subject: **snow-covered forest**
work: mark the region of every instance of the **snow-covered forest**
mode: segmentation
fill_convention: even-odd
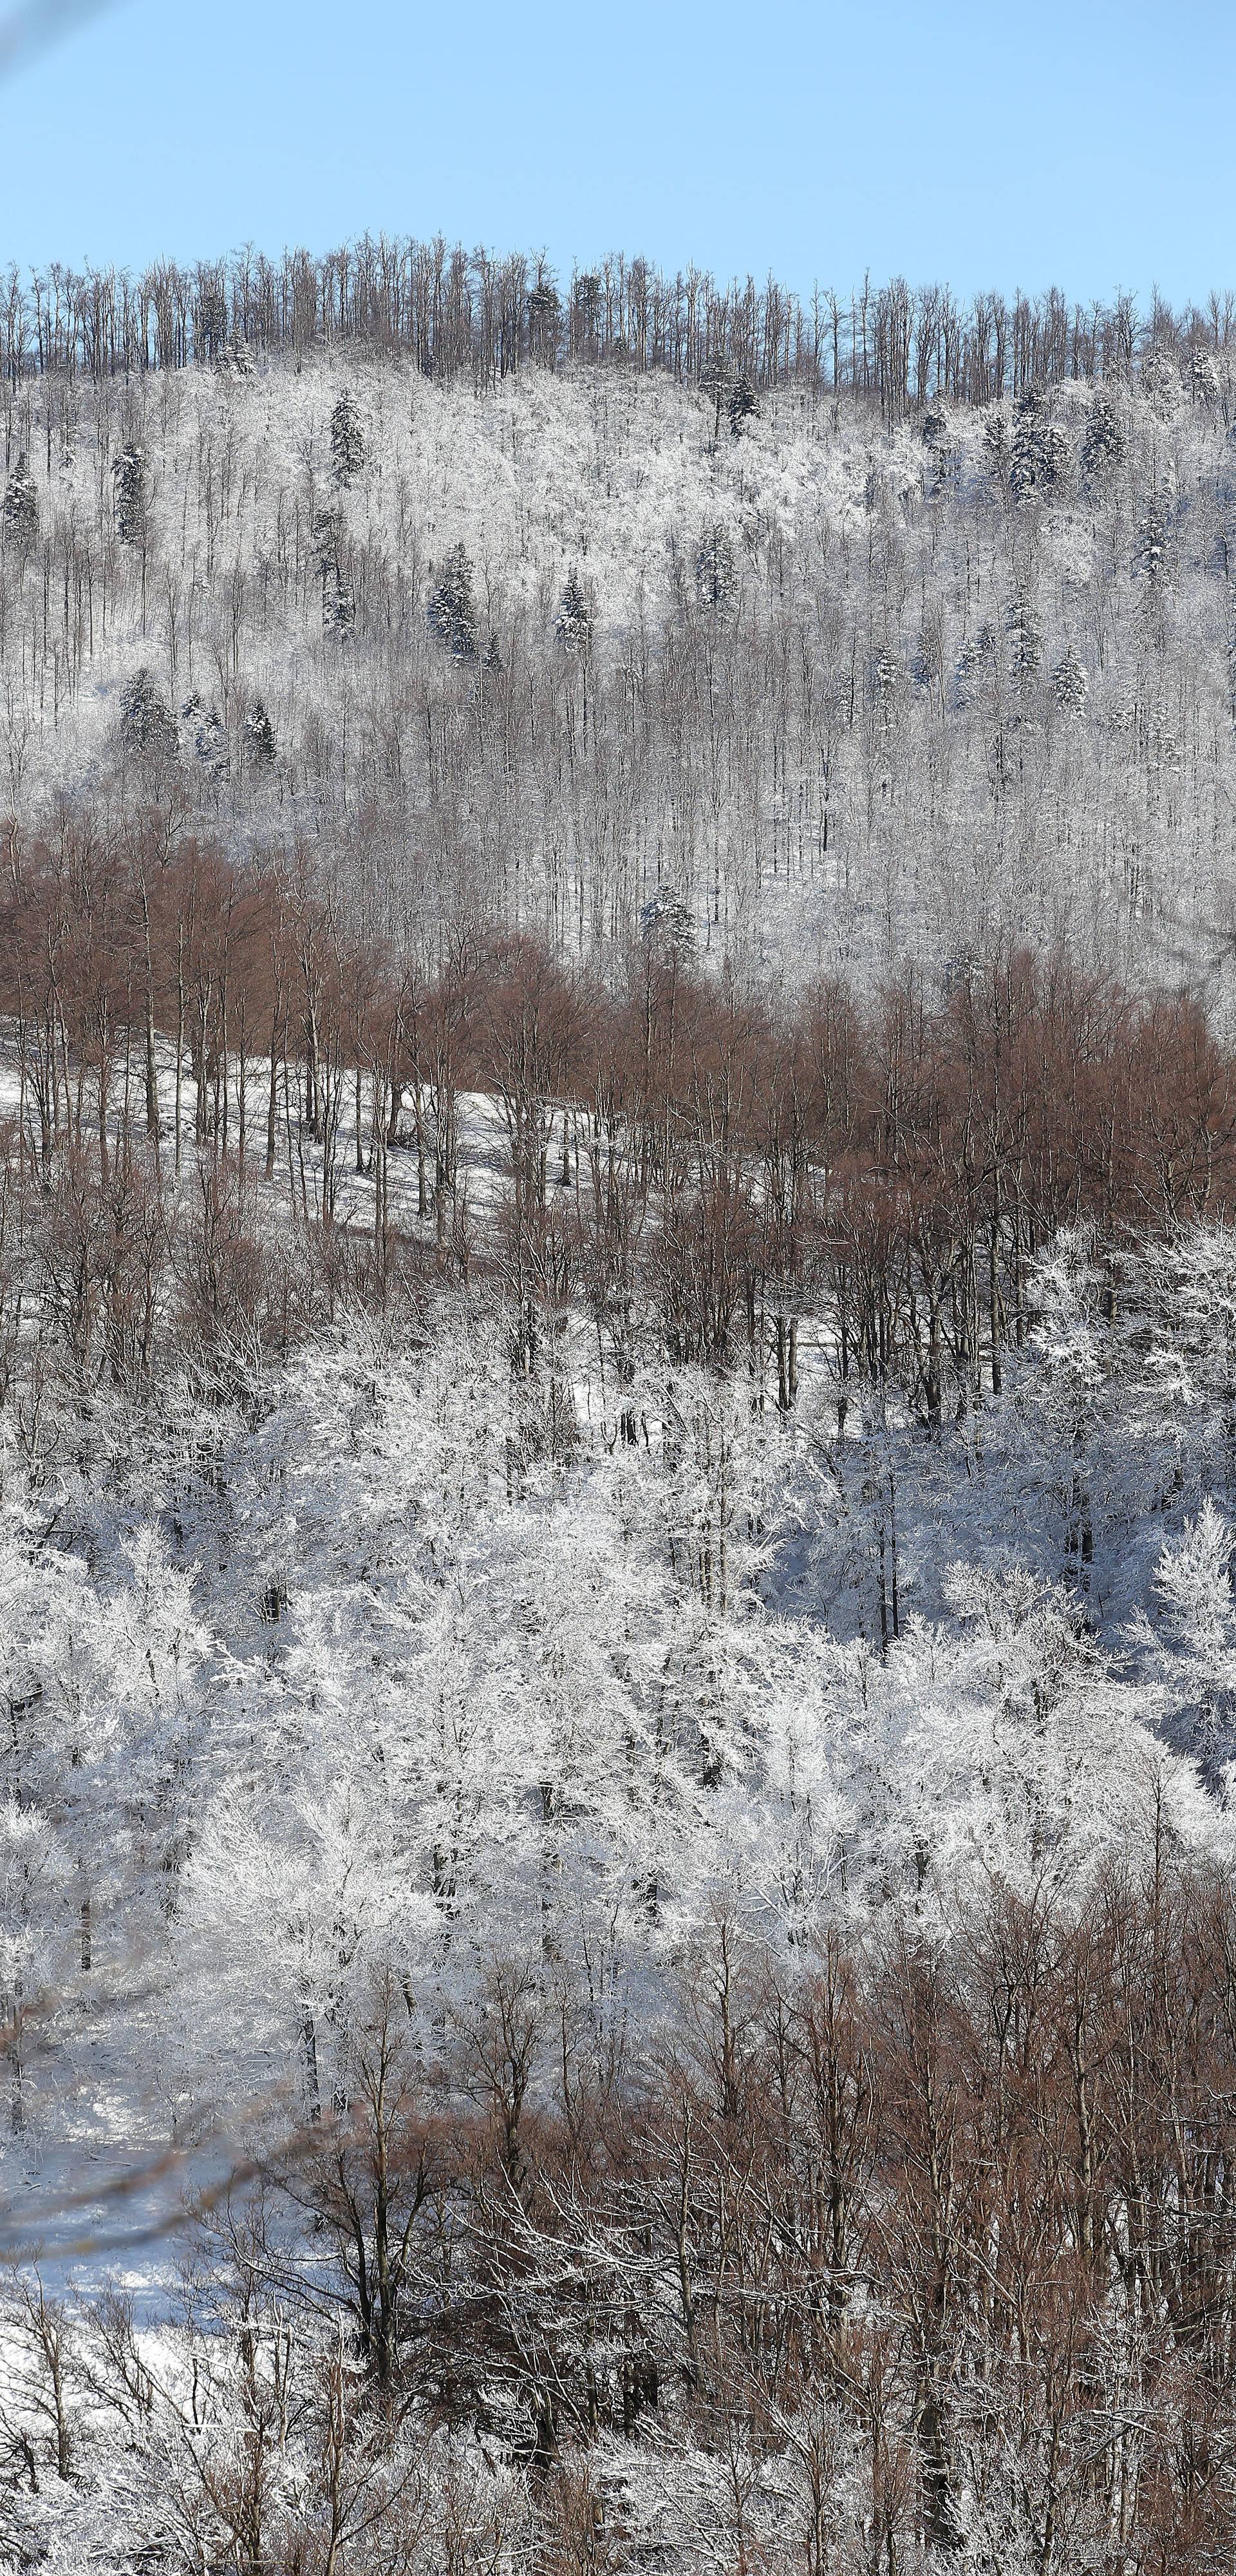
[[[160,802],[236,848],[298,847],[357,924],[435,959],[461,916],[525,928],[586,959],[620,954],[649,902],[676,903],[711,962],[784,984],[826,968],[867,976],[909,952],[936,972],[1000,935],[1055,940],[1128,973],[1223,984],[1234,786],[1233,312],[1071,314],[1060,298],[960,315],[940,293],[807,317],[776,292],[725,299],[694,282],[586,275],[562,290],[422,259],[385,324],[358,254],[347,293],[328,269],[257,292],[250,273],[145,281],[146,321],[103,279],[9,293],[0,640],[0,781],[22,817],[92,789],[109,809]]]
[[[1236,1040],[1230,972],[1236,763],[1236,348],[1230,311],[1072,314],[1060,298],[960,312],[939,292],[813,308],[616,265],[575,278],[366,245],[347,262],[9,286],[0,626],[7,797],[0,925],[0,2565],[207,2576],[761,2576],[1213,2576],[1236,2547]]]

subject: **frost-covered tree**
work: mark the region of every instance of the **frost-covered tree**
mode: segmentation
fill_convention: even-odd
[[[244,746],[246,759],[259,768],[269,767],[275,760],[276,744],[273,724],[264,702],[256,697],[250,707],[244,724]]]
[[[472,565],[465,546],[460,541],[446,559],[428,602],[427,617],[431,632],[453,659],[463,662],[474,660],[477,646],[477,617],[472,588]]]
[[[204,705],[200,698],[194,695],[184,702],[181,711],[182,721],[189,725],[192,731],[195,755],[204,772],[218,777],[227,771],[229,756],[226,730],[215,708]]]
[[[1181,402],[1183,391],[1179,368],[1170,350],[1161,343],[1152,347],[1144,359],[1141,370],[1141,389],[1159,420],[1170,420]]]
[[[1020,398],[1016,412],[1009,464],[1010,488],[1015,499],[1023,502],[1033,494],[1052,496],[1061,493],[1067,481],[1070,461],[1068,442],[1058,425],[1051,420],[1043,394],[1036,387],[1028,387]]]
[[[1156,485],[1147,497],[1137,520],[1134,556],[1134,572],[1152,598],[1157,599],[1167,587],[1170,561],[1171,514],[1167,494]]]
[[[1112,475],[1124,462],[1127,452],[1127,440],[1114,395],[1101,384],[1095,391],[1088,412],[1082,447],[1082,463],[1085,474],[1094,483]]]
[[[873,657],[870,668],[870,684],[872,701],[886,724],[890,721],[897,699],[903,676],[901,666],[887,643],[881,646]]]
[[[1078,717],[1084,713],[1089,698],[1089,682],[1087,673],[1070,644],[1052,673],[1052,695],[1058,710],[1067,717]]]
[[[122,542],[139,544],[144,541],[147,530],[146,459],[144,450],[129,440],[113,462],[115,529]]]
[[[175,719],[161,694],[149,669],[142,667],[127,682],[121,694],[118,731],[123,751],[145,762],[160,764],[176,759],[178,738]]]
[[[341,489],[349,488],[360,476],[367,460],[367,446],[359,406],[350,388],[345,387],[338,397],[332,411],[330,425],[331,468],[334,481]]]
[[[956,678],[958,699],[964,705],[971,702],[983,678],[995,674],[998,658],[996,633],[990,621],[984,620],[974,634],[964,639],[958,658]]]
[[[983,423],[983,450],[987,471],[999,491],[1006,494],[1010,484],[1012,449],[1008,422],[1003,409],[995,408],[988,413]]]
[[[708,614],[720,617],[727,616],[735,605],[737,594],[737,574],[733,548],[728,529],[723,522],[714,521],[704,532],[697,549],[695,567],[697,596],[701,606]]]
[[[754,385],[746,371],[740,371],[729,392],[727,406],[731,435],[737,439],[747,422],[758,415],[759,404]]]
[[[584,593],[576,570],[571,568],[561,594],[555,622],[555,635],[564,652],[569,656],[587,653],[592,631],[591,619]]]
[[[6,484],[2,508],[4,534],[7,541],[25,551],[34,541],[38,532],[38,509],[37,496],[24,451]]]
[[[1019,588],[1009,605],[1006,617],[1010,674],[1018,687],[1023,688],[1038,674],[1043,658],[1043,629],[1034,604],[1025,588]]]

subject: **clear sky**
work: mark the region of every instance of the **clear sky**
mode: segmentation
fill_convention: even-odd
[[[498,248],[544,249],[564,268],[621,246],[672,268],[690,259],[724,274],[771,270],[800,289],[904,272],[912,283],[944,278],[960,291],[1057,283],[1080,298],[1157,286],[1174,301],[1236,282],[1236,203],[1230,155],[1236,85],[1236,13],[1229,0],[1070,0],[1010,9],[996,0],[873,1],[754,0],[744,8],[685,0],[628,0],[620,7],[477,0],[455,7],[394,0],[219,0],[192,10],[169,0],[119,0],[0,83],[0,258],[134,263],[300,241],[317,252],[367,229],[445,235]]]

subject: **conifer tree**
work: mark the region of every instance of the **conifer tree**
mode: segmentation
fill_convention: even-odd
[[[1100,385],[1092,400],[1082,447],[1082,465],[1088,480],[1098,481],[1116,470],[1124,460],[1128,443],[1113,398],[1105,386]]]
[[[359,408],[351,391],[346,387],[338,397],[331,414],[330,437],[333,479],[341,489],[350,488],[362,471],[367,458],[367,450]]]
[[[993,409],[984,420],[983,435],[984,452],[988,473],[1001,491],[1007,493],[1011,475],[1011,451],[1008,424],[1003,412]]]
[[[1041,665],[1043,648],[1042,630],[1026,591],[1022,589],[1017,592],[1008,610],[1006,623],[1009,640],[1009,660],[1011,676],[1018,685],[1024,687],[1037,673]]]
[[[126,753],[151,764],[168,762],[176,757],[178,746],[177,728],[170,710],[160,695],[148,668],[142,667],[125,686],[120,701],[119,732],[122,747]]]
[[[1052,675],[1052,695],[1057,708],[1065,717],[1076,717],[1083,713],[1088,702],[1089,690],[1088,674],[1070,645]]]
[[[144,539],[146,524],[145,454],[136,444],[128,442],[113,463],[115,522],[118,536],[124,543],[141,543]]]
[[[255,698],[246,717],[244,731],[244,746],[246,759],[255,766],[264,767],[273,764],[276,754],[276,745],[273,723],[261,698]]]
[[[202,769],[209,774],[217,775],[227,768],[228,762],[228,748],[226,732],[216,708],[205,707],[195,694],[181,706],[182,720],[192,726],[195,752]]]
[[[695,568],[697,594],[701,607],[712,616],[726,616],[733,606],[737,592],[737,579],[732,543],[724,522],[714,522],[704,533],[697,551]]]
[[[650,950],[668,961],[678,962],[689,955],[695,944],[695,922],[689,907],[678,895],[662,890],[642,907],[640,919],[643,938]]]
[[[587,651],[591,636],[591,619],[577,573],[572,567],[562,592],[555,627],[556,638],[569,656]]]
[[[871,666],[872,700],[881,713],[886,726],[890,722],[901,676],[899,666],[889,646],[885,644],[877,652]]]
[[[6,486],[3,504],[3,525],[6,538],[25,550],[32,544],[38,533],[38,507],[34,484],[29,472],[26,454],[22,452]]]
[[[728,403],[728,413],[732,437],[738,437],[747,421],[758,414],[759,406],[755,390],[746,371],[740,373],[731,390]]]
[[[1036,387],[1027,387],[1018,403],[1010,459],[1010,486],[1015,500],[1025,500],[1031,493],[1048,494],[1059,492],[1067,482],[1070,462],[1068,443],[1059,427],[1050,420],[1043,396]]]
[[[1156,488],[1151,493],[1139,518],[1134,561],[1134,572],[1156,592],[1163,587],[1167,577],[1168,517],[1162,493]]]
[[[464,545],[460,541],[447,557],[428,602],[427,617],[431,631],[456,661],[470,661],[476,656],[477,618],[472,592],[472,566]]]

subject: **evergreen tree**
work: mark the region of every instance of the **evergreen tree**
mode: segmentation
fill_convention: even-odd
[[[119,734],[122,747],[127,754],[152,765],[169,762],[176,757],[178,746],[177,727],[170,710],[159,694],[150,671],[143,666],[125,686],[120,701]]]
[[[1079,716],[1085,711],[1089,694],[1088,674],[1070,645],[1052,675],[1052,692],[1054,701],[1061,714],[1067,717]]]
[[[204,771],[217,776],[228,767],[228,748],[226,731],[215,708],[206,708],[195,694],[182,705],[182,720],[192,726],[196,756]]]
[[[427,606],[427,618],[431,631],[456,661],[470,661],[476,656],[477,620],[472,591],[472,565],[462,541],[448,555]]]
[[[641,909],[641,930],[646,944],[657,954],[676,963],[689,955],[695,944],[695,922],[689,907],[680,897],[668,892],[660,892]]]
[[[572,567],[562,592],[555,627],[556,637],[568,656],[586,652],[591,638],[591,619],[576,571]]]
[[[1092,400],[1082,446],[1082,465],[1088,480],[1098,481],[1116,470],[1124,461],[1128,443],[1112,396],[1105,386],[1100,385]]]
[[[334,406],[331,417],[330,437],[333,478],[340,488],[349,488],[360,475],[366,462],[367,450],[359,408],[350,390],[345,387]]]
[[[339,513],[332,503],[314,502],[311,524],[311,549],[314,560],[323,576],[329,571],[338,572],[340,563],[341,531]]]
[[[701,607],[708,613],[719,617],[728,615],[737,598],[737,580],[733,549],[728,531],[722,522],[714,522],[704,533],[697,552],[695,567],[697,594]]]
[[[118,536],[124,543],[142,543],[145,534],[146,515],[145,457],[143,451],[130,441],[113,462],[115,522]]]
[[[1211,408],[1218,402],[1220,388],[1218,376],[1212,355],[1203,343],[1194,343],[1190,355],[1190,397],[1193,404]]]
[[[247,715],[244,728],[244,746],[246,759],[255,766],[264,767],[273,764],[276,754],[276,745],[273,724],[261,698],[255,698]]]
[[[1008,491],[1011,471],[1011,449],[1007,419],[1001,410],[991,410],[984,421],[983,434],[984,453],[988,473],[1003,493]]]
[[[3,500],[3,524],[5,537],[24,549],[33,543],[38,531],[38,507],[34,484],[29,472],[26,454],[22,451],[15,470],[8,480]]]
[[[740,373],[731,389],[727,408],[732,436],[739,436],[745,423],[751,418],[758,415],[759,406],[755,390],[746,371]]]
[[[1062,431],[1050,420],[1043,397],[1036,387],[1028,387],[1019,399],[1011,448],[1009,478],[1013,497],[1021,502],[1034,493],[1046,495],[1060,491],[1067,481],[1070,461],[1068,444]]]
[[[886,726],[890,721],[901,677],[900,667],[886,643],[874,656],[871,667],[871,688],[873,702],[881,713]]]
[[[531,353],[543,363],[553,364],[557,354],[560,317],[560,307],[557,291],[547,279],[541,277],[528,295],[529,345]]]
[[[1162,494],[1156,489],[1151,494],[1139,518],[1134,561],[1134,573],[1155,591],[1161,590],[1167,578],[1169,525],[1167,512]]]
[[[322,597],[323,632],[344,636],[350,633],[355,625],[355,597],[352,587],[344,578],[340,567],[336,564],[323,572]]]
[[[1026,592],[1022,588],[1015,596],[1008,610],[1006,624],[1009,641],[1009,662],[1011,676],[1019,687],[1024,687],[1037,673],[1041,665],[1043,649],[1042,629]]]
[[[343,534],[339,513],[332,505],[317,510],[312,527],[312,549],[321,574],[323,631],[327,633],[347,634],[355,624],[354,596],[343,570]]]

